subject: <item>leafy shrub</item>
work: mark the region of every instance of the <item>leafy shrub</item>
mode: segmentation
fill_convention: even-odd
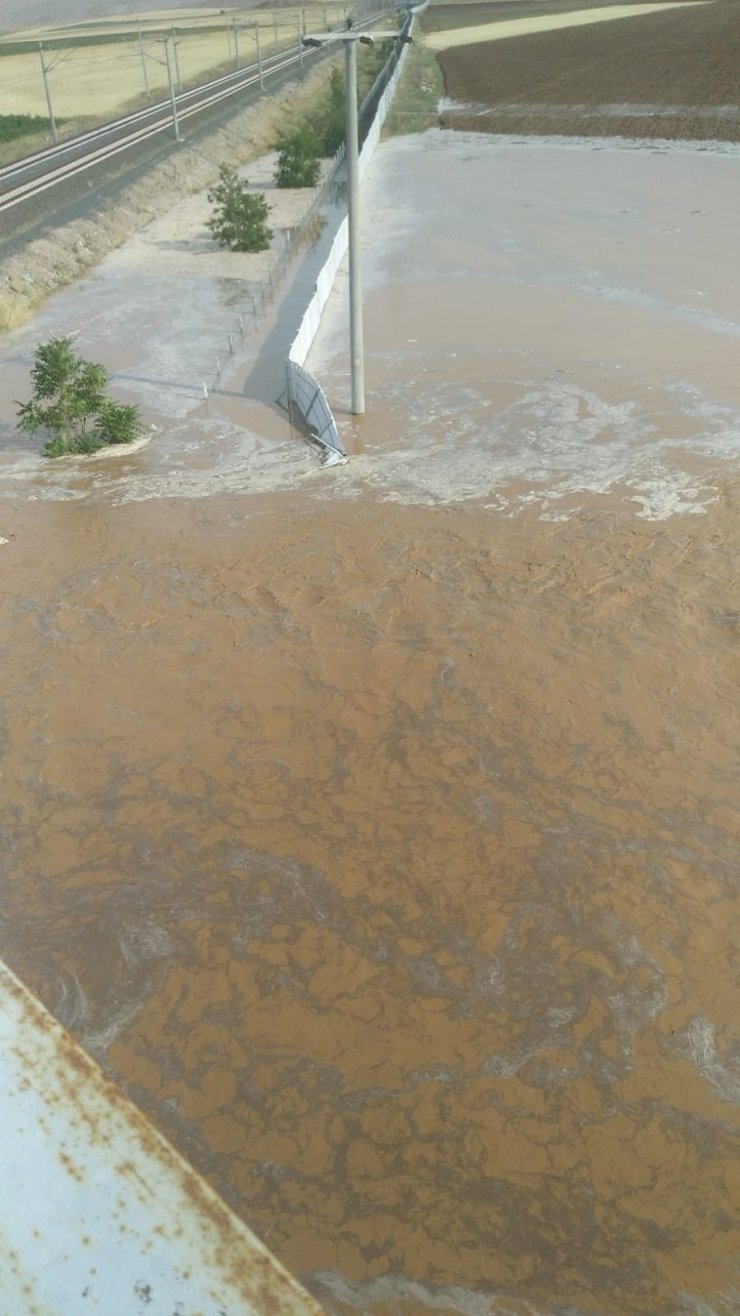
[[[278,188],[306,188],[315,187],[318,183],[321,170],[320,160],[321,152],[321,142],[315,128],[307,121],[297,127],[281,134],[277,142],[279,154],[275,172],[275,180]]]
[[[219,182],[208,192],[208,199],[213,207],[213,213],[207,224],[217,244],[235,251],[258,252],[268,248],[272,238],[272,230],[268,227],[269,208],[263,193],[251,194],[245,191],[247,183],[238,177],[236,171],[223,164],[219,167]]]
[[[346,127],[346,86],[344,74],[336,65],[331,71],[327,98],[323,106],[314,116],[315,127],[320,140],[320,153],[325,157],[332,157],[344,142]],[[357,81],[358,85],[358,105],[363,101],[390,54],[391,43],[383,40],[370,47],[361,46],[358,55]]]
[[[103,366],[85,360],[74,351],[71,336],[50,339],[36,348],[32,372],[33,396],[29,402],[17,404],[19,429],[33,436],[40,430],[46,430],[50,437],[43,450],[47,457],[56,457],[71,453],[91,453],[110,443],[129,443],[137,436],[140,422],[138,408],[114,402],[106,396],[110,377]]]
[[[49,126],[49,119],[41,116],[26,114],[1,114],[0,119],[0,143],[6,142],[35,133],[48,130]],[[57,119],[57,126],[62,123],[62,119]]]
[[[140,420],[138,408],[132,405],[120,403],[110,399],[106,399],[97,417],[95,428],[95,434],[100,444],[107,445],[129,444],[136,439],[140,431]]]
[[[331,73],[328,99],[319,123],[322,153],[326,157],[331,157],[336,153],[344,141],[346,124],[345,93],[345,80],[339,68],[334,66]]]

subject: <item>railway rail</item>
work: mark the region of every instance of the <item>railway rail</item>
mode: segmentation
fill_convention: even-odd
[[[13,211],[52,189],[110,161],[130,150],[173,130],[173,114],[170,99],[166,98],[149,107],[134,112],[20,159],[0,169],[0,215],[5,215],[4,227]],[[259,87],[273,78],[317,59],[318,51],[297,45],[262,59],[261,64],[255,63],[178,94],[175,99],[178,124],[207,112],[250,89]],[[386,9],[355,24],[367,29],[390,12]]]

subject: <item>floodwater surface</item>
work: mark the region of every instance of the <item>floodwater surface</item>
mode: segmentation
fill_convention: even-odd
[[[0,952],[331,1312],[537,1316],[722,1316],[737,1310],[737,995],[738,491],[737,266],[730,259],[732,177],[721,197],[725,157],[648,155],[569,148],[539,159],[532,149],[433,134],[383,146],[368,181],[367,345],[370,410],[361,423],[339,415],[354,457],[346,468],[269,479],[245,465],[218,490],[224,436],[216,426],[180,453],[184,479],[143,492],[158,440],[99,475],[40,475],[8,461],[3,472],[3,792],[5,841]],[[330,397],[346,401],[347,365],[338,293],[313,355]],[[665,238],[657,172],[683,207]],[[689,203],[678,183],[717,182]]]

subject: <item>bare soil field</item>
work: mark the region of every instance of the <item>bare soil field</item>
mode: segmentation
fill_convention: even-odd
[[[578,12],[589,9],[611,8],[617,0],[461,0],[460,4],[452,0],[445,3],[432,5],[419,19],[422,31],[429,33],[515,19],[553,14]],[[656,0],[628,0],[635,5],[653,4]],[[693,3],[693,0],[679,0],[679,2]],[[677,0],[667,0],[668,4]]]
[[[485,132],[612,136],[735,141],[740,137],[740,113],[737,69],[740,63],[740,8],[735,0],[721,0],[717,4],[646,15],[605,25],[527,35],[502,42],[483,43],[444,51],[439,56],[451,105],[442,116],[443,126]]]
[[[419,21],[424,32],[447,32],[451,28],[465,28],[489,22],[507,22],[514,18],[526,18],[539,16],[545,13],[578,13],[585,9],[612,9],[617,0],[569,0],[533,0],[462,0],[459,5],[450,0],[445,4],[435,4],[422,14]],[[638,5],[653,4],[655,0],[629,0],[629,3]],[[693,4],[693,0],[684,0],[688,4]]]
[[[646,3],[636,6],[630,3],[609,5],[594,9],[589,7],[571,12],[553,12],[545,9],[538,14],[501,21],[500,17],[494,21],[432,33],[425,39],[429,50],[440,52],[450,48],[510,39],[548,31],[563,30],[614,22],[638,16],[644,17],[656,11],[662,12],[672,7],[671,0],[658,0],[655,4]],[[713,0],[677,0],[678,4],[691,3],[702,5]]]

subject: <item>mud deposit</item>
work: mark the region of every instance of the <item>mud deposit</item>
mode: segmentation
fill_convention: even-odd
[[[272,489],[246,465],[220,485],[221,432],[168,451],[190,480],[142,491],[156,443],[100,474],[39,475],[9,454],[3,473],[3,801],[5,845],[0,952],[332,1312],[529,1316],[725,1316],[737,1310],[737,1015],[738,480],[731,453],[738,433],[734,267],[720,255],[736,209],[714,158],[712,223],[663,239],[648,185],[663,158],[626,177],[615,152],[604,175],[568,176],[566,151],[553,158],[546,210],[525,210],[545,165],[527,149],[483,157],[483,139],[439,133],[384,146],[368,182],[368,376],[374,412],[347,433],[357,453],[348,467]],[[347,387],[337,302],[315,352],[334,398]],[[630,241],[630,267],[647,300],[627,299],[614,226]],[[463,251],[461,197],[476,216]],[[552,235],[546,271],[537,232]]]
[[[532,34],[444,51],[439,57],[451,106],[443,115],[446,126],[482,132],[606,135],[660,139],[737,140],[739,118],[737,68],[740,55],[740,11],[736,0],[723,0],[695,7],[678,6],[667,11],[578,28]]]

